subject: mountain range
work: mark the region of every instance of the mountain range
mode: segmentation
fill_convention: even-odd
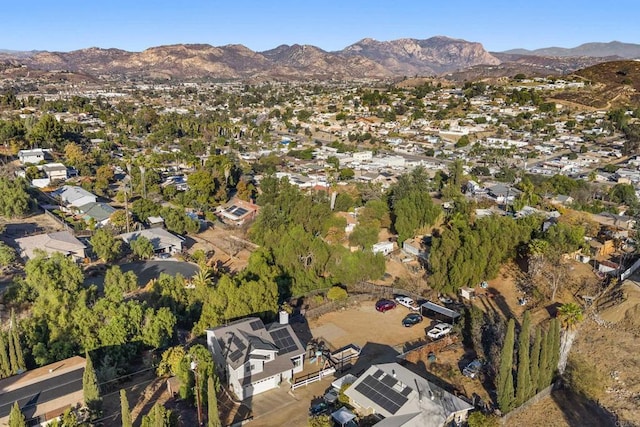
[[[0,50],[0,70],[18,67],[43,71],[64,71],[91,76],[142,77],[169,79],[333,79],[394,78],[417,75],[431,76],[470,70],[490,70],[495,74],[517,70],[528,70],[532,74],[563,73],[600,62],[603,55],[618,58],[640,57],[640,45],[618,43],[592,43],[571,49],[551,48],[528,51],[519,49],[501,53],[489,52],[479,43],[439,36],[426,39],[407,38],[389,41],[381,41],[365,38],[339,51],[329,52],[312,45],[282,45],[270,50],[257,52],[238,44],[215,47],[207,44],[181,44],[153,47],[140,52],[131,52],[119,49],[90,48],[66,52],[33,51],[23,52]]]
[[[615,56],[626,59],[640,58],[640,44],[625,43],[616,41],[606,43],[586,43],[573,48],[550,47],[533,50],[519,49],[508,50],[502,53],[509,54],[545,56],[560,57],[608,57]]]

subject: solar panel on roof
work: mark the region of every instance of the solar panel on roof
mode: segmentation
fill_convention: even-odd
[[[406,397],[411,393],[411,388],[407,387],[406,387],[399,393],[402,395]]]
[[[241,341],[238,337],[234,335],[232,339],[233,344],[235,345],[237,350],[242,351],[246,349],[246,346],[243,341]]]
[[[242,216],[248,212],[248,210],[244,208],[237,208],[231,213],[234,215],[238,216]]]
[[[242,356],[243,352],[238,350],[235,350],[229,357],[229,358],[232,362],[236,362]]]
[[[388,412],[394,414],[407,402],[410,391],[408,387],[404,390],[408,390],[407,394],[397,392],[392,387],[398,382],[391,376],[385,376],[381,380],[382,372],[378,370],[374,374],[363,379],[354,389]]]
[[[276,346],[279,350],[278,354],[285,354],[296,350],[297,346],[294,340],[291,336],[286,328],[282,328],[271,332],[274,342]]]
[[[259,320],[257,320],[250,323],[250,326],[253,331],[255,331],[262,328],[262,322]]]
[[[381,382],[389,387],[393,387],[397,382],[396,379],[391,376],[387,375],[381,379]]]

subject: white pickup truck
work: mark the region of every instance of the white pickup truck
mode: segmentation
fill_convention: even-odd
[[[414,311],[418,311],[421,309],[420,308],[417,304],[412,298],[406,296],[402,296],[400,295],[395,297],[395,301],[399,304],[406,307],[407,308]]]

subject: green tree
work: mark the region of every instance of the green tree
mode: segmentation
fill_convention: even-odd
[[[543,332],[541,335],[541,341],[539,363],[537,384],[537,388],[538,392],[539,392],[548,386],[547,380],[547,376],[549,363],[549,355],[550,351],[549,346],[548,332]]]
[[[500,425],[497,417],[490,415],[486,415],[479,411],[475,411],[470,414],[468,418],[467,423],[469,427],[497,427]]]
[[[26,365],[24,359],[20,337],[18,325],[16,319],[14,310],[12,308],[11,312],[10,323],[10,331],[9,340],[13,344],[9,346],[14,348],[10,351],[15,352],[16,372],[21,372],[26,369]]]
[[[365,250],[371,250],[372,246],[378,241],[379,225],[375,220],[368,224],[357,224],[353,231],[349,236],[349,242],[350,246],[357,246]]]
[[[102,405],[102,401],[99,390],[97,377],[94,369],[91,357],[87,353],[85,354],[86,364],[83,376],[83,395],[85,404],[94,415],[96,415],[100,413]]]
[[[32,199],[28,192],[28,186],[25,180],[21,178],[11,179],[4,177],[0,177],[0,216],[7,218],[21,217],[28,213],[33,203]]]
[[[0,377],[5,378],[11,375],[11,368],[7,351],[7,346],[5,340],[5,335],[0,332]]]
[[[539,364],[541,348],[541,330],[537,327],[533,346],[531,351],[530,364],[530,369],[531,387],[529,393],[529,397],[531,397],[537,393],[538,389],[538,383],[540,364]]]
[[[617,184],[613,187],[612,187],[609,193],[609,198],[613,203],[624,204],[628,206],[633,206],[637,205],[638,201],[633,185],[629,184]]]
[[[214,380],[212,376],[209,376],[207,380],[207,396],[208,400],[207,423],[208,427],[221,427],[220,416],[219,417],[217,398],[214,385]]]
[[[11,330],[8,335],[9,351],[10,370],[12,375],[14,375],[18,373],[20,369],[18,365],[17,354],[13,337]]]
[[[152,244],[150,240],[143,236],[139,236],[137,239],[129,241],[129,245],[132,251],[138,258],[143,259],[149,259],[153,257],[155,252]]]
[[[499,369],[496,380],[497,392],[497,400],[499,408],[503,413],[507,413],[513,409],[515,401],[513,375],[513,357],[515,333],[515,320],[512,318],[508,321],[507,330],[501,352]]]
[[[123,273],[119,266],[112,266],[107,271],[105,275],[104,286],[104,292],[106,297],[110,300],[116,302],[122,301],[124,294],[135,291],[138,287],[138,279],[136,275],[133,271],[130,271]]]
[[[8,266],[12,264],[16,259],[16,253],[14,249],[2,242],[0,242],[0,268]]]
[[[116,238],[105,229],[98,229],[91,238],[90,241],[92,247],[97,256],[107,263],[114,261],[119,256],[121,251],[122,241]]]
[[[583,317],[583,313],[582,309],[578,304],[574,303],[565,303],[560,306],[558,310],[558,315],[561,323],[564,329],[569,330],[573,330],[579,322],[581,322]]]
[[[120,392],[121,415],[122,419],[122,427],[133,427],[132,421],[131,414],[127,397],[125,389],[121,389]]]
[[[309,417],[308,422],[308,426],[311,427],[332,427],[333,423],[331,417],[328,415],[321,415],[317,416]]]
[[[556,318],[551,320],[550,331],[552,338],[550,346],[551,351],[549,359],[550,361],[550,367],[549,382],[551,382],[556,373],[558,369],[558,365],[560,356],[560,347],[561,343],[560,340],[560,322],[558,318]]]
[[[517,373],[516,392],[515,403],[516,407],[521,405],[530,398],[531,383],[530,370],[530,359],[529,355],[530,339],[530,329],[531,325],[530,312],[527,310],[524,314],[521,331],[518,340],[518,358]]]
[[[142,420],[141,427],[172,427],[176,425],[176,421],[173,415],[172,411],[166,409],[163,404],[159,402],[155,404],[147,415],[143,416]]]
[[[16,401],[12,407],[9,416],[9,427],[27,427],[25,415],[21,411],[17,401]]]

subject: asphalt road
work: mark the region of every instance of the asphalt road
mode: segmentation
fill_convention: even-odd
[[[82,383],[83,369],[76,369],[76,370],[35,383],[0,395],[0,417],[5,417],[9,415],[12,405],[17,401],[22,411],[28,419],[32,417],[35,412],[36,406],[77,391],[82,390]]]

